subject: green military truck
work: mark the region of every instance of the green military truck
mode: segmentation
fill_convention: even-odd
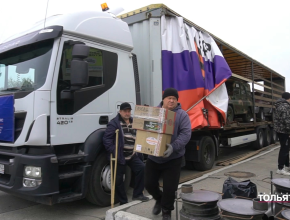
[[[259,63],[260,67],[259,74],[255,74],[255,70],[247,74],[234,74],[226,83],[229,98],[229,102],[227,116],[227,123],[221,133],[220,131],[220,147],[232,147],[243,144],[250,143],[253,149],[260,149],[273,143],[277,142],[277,135],[273,128],[273,118],[274,104],[277,99],[281,97],[281,95],[285,90],[285,79],[276,73],[272,72],[266,67]],[[269,71],[268,74],[260,74],[264,71]],[[257,64],[255,64],[256,70],[258,72]],[[252,62],[252,66],[254,66],[254,62]]]
[[[229,102],[227,116],[228,123],[234,122],[234,119],[240,117],[243,122],[249,122],[253,121],[254,113],[256,116],[257,121],[266,121],[264,120],[271,121],[272,119],[272,106],[270,101],[264,101],[264,94],[260,92],[255,92],[254,95],[256,96],[255,103],[260,104],[268,105],[268,107],[262,106],[253,106],[253,100],[252,96],[253,96],[251,89],[250,84],[241,80],[237,80],[229,79],[226,83],[227,90],[229,97]]]

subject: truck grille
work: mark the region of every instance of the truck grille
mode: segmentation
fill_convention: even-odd
[[[12,156],[4,155],[0,155],[0,164],[5,166],[5,174],[0,174],[0,184],[5,184],[6,186],[9,182],[11,177],[11,173],[9,172],[11,172],[10,168],[11,164],[13,164],[14,157]],[[6,173],[7,171],[8,168],[8,173]]]

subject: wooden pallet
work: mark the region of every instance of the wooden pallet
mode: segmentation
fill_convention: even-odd
[[[249,158],[253,156],[258,154],[263,151],[268,150],[279,145],[280,144],[273,144],[258,150],[243,154],[226,160],[220,161],[215,164],[218,166],[226,166],[237,163],[241,161]],[[213,169],[205,171],[192,174],[188,175],[179,179],[179,184],[195,179],[200,177],[210,172],[220,169],[219,167],[214,167]],[[162,187],[163,187],[163,180],[160,180],[159,182],[159,186]]]
[[[232,158],[217,162],[216,165],[217,166],[226,166],[234,164],[249,158],[254,156],[255,155],[256,155],[263,151],[268,150],[272,148],[277,146],[279,144],[274,144],[270,145],[261,149],[251,152],[247,153],[234,157],[232,157]]]

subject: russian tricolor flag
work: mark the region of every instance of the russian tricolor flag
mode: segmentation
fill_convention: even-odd
[[[185,111],[187,111],[191,121],[192,129],[196,129],[205,127],[214,128],[220,128],[226,120],[226,115],[228,104],[228,94],[224,83],[232,74],[230,69],[219,49],[215,42],[209,34],[198,31],[194,28],[184,24],[182,17],[170,17],[162,16],[161,21],[162,49],[162,87],[163,91],[167,88],[171,87],[176,88],[179,92],[179,101]],[[209,114],[203,114],[203,109],[207,109]],[[206,115],[208,115],[208,120],[206,119]]]

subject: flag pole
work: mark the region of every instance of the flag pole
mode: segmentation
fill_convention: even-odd
[[[206,95],[197,102],[187,110],[186,109],[186,113],[196,106],[197,105],[211,94],[224,83],[226,81],[225,79],[223,83],[222,83],[217,87],[216,87]]]

